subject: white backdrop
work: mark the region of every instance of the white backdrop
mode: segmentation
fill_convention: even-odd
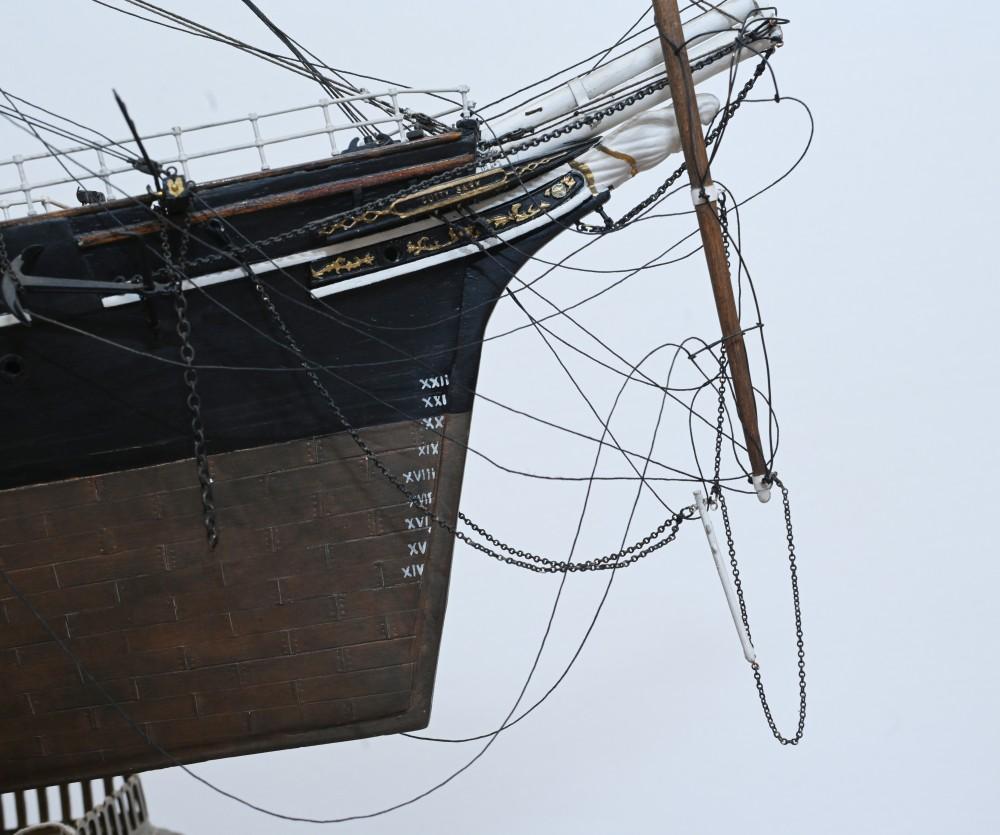
[[[777,468],[791,488],[799,549],[810,691],[807,737],[797,750],[777,746],[764,723],[701,532],[688,525],[676,545],[619,576],[593,636],[560,690],[444,790],[389,817],[339,827],[344,833],[880,833],[1000,832],[996,653],[998,562],[991,521],[997,369],[992,329],[998,312],[994,252],[996,12],[982,2],[825,3],[786,0],[787,45],[774,60],[783,93],[808,100],[819,124],[813,153],[789,181],[744,208],[745,250],[762,300],[782,436]],[[320,93],[308,82],[231,51],[121,17],[83,0],[4,2],[4,87],[114,135],[124,134],[109,88],[118,88],[145,130],[315,101]],[[364,3],[260,2],[277,22],[332,64],[428,87],[466,82],[483,103],[609,44],[642,11],[642,0],[614,4],[368,0]],[[558,580],[525,575],[458,546],[430,733],[447,737],[495,728],[514,702],[544,629]],[[408,799],[466,763],[479,748],[385,738],[196,765],[194,770],[231,791],[288,814],[325,817],[364,813]],[[643,273],[575,312],[579,320],[633,361],[661,342],[718,332],[702,258]],[[780,506],[735,502],[734,518],[756,638],[779,725],[791,732],[796,708],[794,651]],[[464,489],[465,510],[509,541],[555,557],[566,557],[586,486],[513,478],[473,456]],[[486,344],[480,390],[491,397],[596,435],[600,427],[531,329]],[[800,109],[791,104],[749,107],[736,121],[714,170],[739,197],[757,190],[797,157],[809,127]],[[551,474],[585,475],[592,463],[593,446],[537,427],[480,401],[472,444],[507,466]],[[213,832],[282,833],[306,828],[255,815],[170,770],[144,776],[156,822],[189,835]],[[528,703],[541,696],[572,656],[607,578],[571,577]],[[693,225],[684,217],[640,226],[596,245],[577,265],[607,269],[644,262]],[[620,545],[630,500],[627,489],[605,485],[597,489],[576,555],[584,559]],[[277,51],[281,48],[237,0],[170,0],[169,7]],[[538,285],[556,303],[569,303],[609,285],[614,276],[560,270]],[[639,394],[628,397],[615,432],[624,444],[648,445],[658,402]],[[619,379],[561,349],[601,413],[610,407]],[[659,458],[690,464],[683,421],[674,413],[656,448]],[[618,193],[608,209],[616,217],[660,182],[654,173]],[[3,155],[33,151],[30,138],[0,123]],[[492,335],[524,323],[523,314],[505,302],[490,325]],[[655,525],[655,506],[644,500],[631,539]],[[676,506],[691,500],[686,485],[664,485],[663,497]],[[567,234],[541,255],[553,261],[580,241]],[[588,344],[570,322],[551,322],[565,339]],[[648,368],[662,377],[668,359],[662,355]],[[522,296],[536,316],[546,303]]]

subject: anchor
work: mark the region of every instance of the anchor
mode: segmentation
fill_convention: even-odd
[[[110,293],[117,294],[128,292],[149,295],[168,293],[170,289],[167,284],[159,283],[147,285],[139,278],[105,281],[37,275],[30,273],[45,247],[34,245],[26,248],[11,261],[0,280],[0,294],[10,313],[23,324],[30,326],[32,321],[30,312],[24,308],[20,296],[21,292],[30,291],[65,293]]]

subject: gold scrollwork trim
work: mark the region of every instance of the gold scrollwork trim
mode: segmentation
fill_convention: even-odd
[[[560,180],[553,184],[544,192],[545,196],[559,200],[563,199],[574,190],[577,184],[577,179],[570,175],[565,175]]]
[[[448,240],[444,241],[434,240],[428,236],[423,236],[413,241],[409,241],[406,246],[407,253],[414,256],[427,253],[433,253],[451,246],[462,240],[474,240],[476,236],[476,230],[468,225],[456,228],[451,226],[448,230]]]
[[[364,255],[348,258],[341,256],[323,266],[322,268],[311,270],[312,277],[316,279],[320,278],[332,272],[337,275],[353,272],[366,266],[375,266],[375,256],[369,252]]]
[[[509,168],[497,168],[455,179],[396,199],[388,207],[381,209],[371,209],[354,216],[343,218],[319,229],[319,234],[328,235],[350,230],[360,225],[365,225],[387,216],[393,216],[405,219],[421,214],[426,214],[491,193],[500,191],[514,179],[520,180],[540,167],[559,159],[557,154]]]
[[[501,229],[511,224],[524,222],[538,216],[548,209],[553,205],[547,201],[543,201],[534,206],[529,205],[527,208],[522,208],[523,204],[520,202],[514,203],[506,214],[491,217],[487,220],[494,228]]]

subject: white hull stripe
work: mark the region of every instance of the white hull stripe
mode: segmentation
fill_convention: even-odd
[[[265,260],[249,265],[254,273],[260,275],[329,257],[364,245],[442,226],[429,220],[422,220],[409,226],[387,232]],[[311,291],[312,298],[319,298],[384,281],[474,254],[479,250],[475,243],[464,246],[394,267],[319,287]],[[546,213],[520,226],[479,242],[483,248],[492,249],[506,241],[515,240],[533,232],[550,222],[550,218],[558,218],[574,210],[592,196],[585,190],[569,201]],[[200,288],[244,278],[245,274],[243,267],[235,267],[183,281],[183,290]],[[140,294],[127,293],[101,298],[106,309],[140,302]],[[10,314],[0,314],[0,328],[19,324],[18,320]],[[506,195],[477,205],[476,209],[483,210],[510,198]],[[525,192],[540,181],[552,178],[557,172],[552,172],[525,183]]]
[[[309,293],[316,299],[384,281],[472,255],[479,251],[477,244],[468,244],[463,246],[406,264],[316,288]],[[565,215],[581,205],[592,196],[588,191],[584,190],[571,200],[559,206],[558,211],[549,212],[509,231],[480,241],[479,245],[486,249],[494,248],[502,243],[523,237],[551,222],[549,218],[556,218]]]

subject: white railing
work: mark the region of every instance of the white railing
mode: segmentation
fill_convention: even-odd
[[[150,835],[154,830],[149,821],[148,808],[140,779],[136,774],[125,778],[107,778],[97,783],[104,786],[105,798],[95,804],[93,798],[93,781],[87,780],[78,784],[63,784],[58,787],[46,787],[31,791],[0,793],[0,832],[4,835],[36,835],[58,833],[62,835]]]
[[[148,816],[148,811],[142,785],[137,774],[127,779],[121,787],[74,824],[77,835],[146,835],[152,831]]]
[[[445,103],[444,109],[426,114],[436,120],[467,117],[471,109],[468,86],[438,89],[388,89],[379,93],[367,93],[273,112],[182,128],[178,127],[141,137],[150,157],[163,166],[174,166],[189,179],[217,179],[340,154],[364,127],[374,128],[401,142],[406,142],[408,113],[426,111],[410,106],[412,96],[421,96],[423,105],[432,100]],[[122,158],[134,159],[140,155],[131,136],[122,140],[55,147],[33,155],[20,155],[0,161],[0,218],[7,219],[80,205],[75,195],[78,187],[101,192],[110,200],[142,192],[151,179]],[[341,104],[371,106],[376,100],[385,111],[378,117],[359,122],[335,120],[333,111]],[[211,159],[211,165],[192,164]],[[310,118],[315,127],[303,127]]]

